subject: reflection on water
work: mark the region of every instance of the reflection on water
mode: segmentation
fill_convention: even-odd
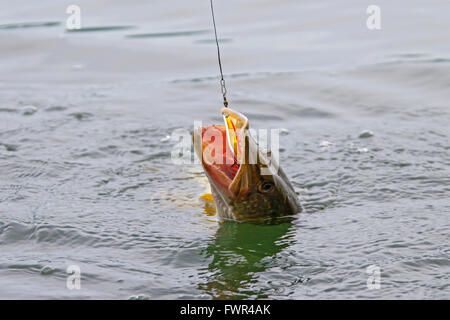
[[[66,29],[66,32],[75,32],[73,33],[82,32],[98,32],[115,31],[126,30],[136,28],[133,26],[99,26],[97,27],[84,27],[80,29]]]
[[[12,29],[31,28],[50,27],[55,27],[61,25],[61,23],[59,22],[25,22],[21,23],[17,23],[5,24],[0,25],[0,29]]]
[[[186,31],[174,32],[154,33],[136,34],[132,34],[126,36],[129,38],[150,38],[169,37],[173,37],[186,36],[197,35],[207,33],[210,31],[208,30],[196,30],[192,31]]]
[[[264,294],[264,290],[256,290],[252,289],[252,284],[258,281],[258,273],[263,272],[273,264],[277,254],[287,247],[294,244],[292,240],[293,235],[292,231],[292,223],[283,223],[275,225],[259,225],[248,223],[242,223],[226,222],[221,223],[214,239],[208,246],[204,253],[208,257],[213,258],[207,269],[213,274],[207,278],[205,283],[199,284],[199,289],[203,291],[214,299],[234,299],[254,297],[255,298],[267,298],[268,296]]]

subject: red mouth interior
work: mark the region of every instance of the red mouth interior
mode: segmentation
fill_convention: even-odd
[[[203,161],[205,168],[215,183],[222,186],[226,191],[238,172],[240,166],[236,158],[227,141],[227,135],[225,126],[210,126],[202,128],[202,139]],[[217,136],[221,136],[223,139],[216,139]],[[208,151],[204,149],[208,147]],[[208,135],[205,135],[206,131]]]

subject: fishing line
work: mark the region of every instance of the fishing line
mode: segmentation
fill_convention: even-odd
[[[213,0],[210,0],[212,17],[213,24],[214,28],[215,38],[217,48],[218,60],[221,78],[220,82],[222,95],[223,95],[223,103],[226,108],[228,108],[228,102],[226,98],[227,91],[223,74],[220,51],[218,39],[216,26],[214,12],[213,4]]]
[[[236,156],[236,148],[239,148],[239,144],[236,137],[237,133],[236,132],[236,128],[232,120],[229,119],[228,115],[223,115],[225,123],[226,132],[227,138],[228,143],[233,154],[234,162],[233,166],[239,165]],[[218,60],[221,79],[220,81],[222,96],[223,94],[223,103],[226,109],[228,107],[228,102],[226,97],[227,91],[225,82],[223,74],[220,51],[215,20],[214,9],[213,4],[213,0],[210,0],[212,18],[214,29],[215,38],[217,50]],[[235,144],[232,143],[231,138],[230,129],[233,129],[235,134],[234,138]]]

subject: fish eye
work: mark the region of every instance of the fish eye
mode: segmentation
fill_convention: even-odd
[[[258,189],[259,192],[264,193],[268,193],[274,190],[274,184],[271,182],[267,181],[263,181],[263,182],[259,184]]]

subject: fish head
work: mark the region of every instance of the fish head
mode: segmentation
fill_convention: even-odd
[[[290,216],[302,210],[296,193],[286,176],[275,160],[271,158],[270,153],[260,149],[256,141],[250,134],[248,119],[243,115],[229,108],[222,108],[225,125],[214,125],[197,128],[194,132],[194,146],[197,156],[201,159],[203,167],[211,186],[211,190],[218,213],[221,218],[242,221],[259,221],[279,217]]]

